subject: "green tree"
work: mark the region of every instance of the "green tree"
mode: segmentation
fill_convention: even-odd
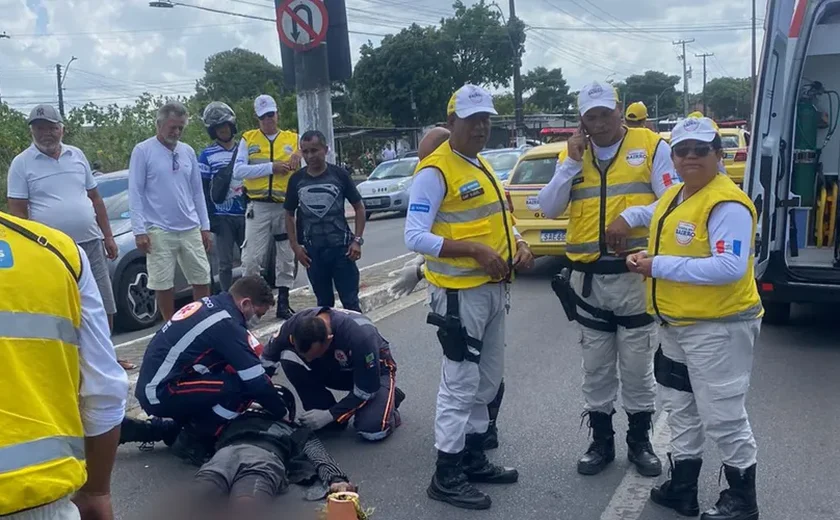
[[[569,88],[560,68],[548,69],[544,67],[536,67],[524,75],[522,79],[524,90],[529,93],[528,102],[544,112],[566,112],[572,110],[575,102],[574,98],[569,94]]]
[[[638,101],[644,102],[648,108],[650,117],[654,118],[658,98],[659,117],[665,117],[672,114],[682,114],[682,99],[675,87],[680,81],[680,77],[675,75],[668,75],[662,72],[649,70],[640,75],[627,76],[624,81],[615,84],[619,94],[619,99],[629,104]]]
[[[260,54],[239,48],[211,55],[205,62],[205,75],[196,84],[196,97],[204,103],[215,100],[219,100],[232,103],[244,98],[249,98],[253,99],[257,96],[272,91],[277,95],[281,96],[289,91],[284,84],[282,68],[273,64]]]
[[[748,119],[751,111],[751,83],[749,78],[720,77],[709,81],[706,86],[706,102],[711,115],[718,119]]]
[[[29,130],[25,115],[11,108],[5,103],[0,103],[0,188],[1,192],[0,197],[0,209],[6,210],[6,199],[7,177],[9,167],[13,158],[29,146],[31,142]]]

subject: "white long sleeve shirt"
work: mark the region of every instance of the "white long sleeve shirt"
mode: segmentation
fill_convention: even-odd
[[[273,172],[273,165],[271,162],[255,164],[249,164],[248,144],[245,139],[241,139],[239,145],[236,160],[234,164],[233,178],[239,180],[260,178],[270,176]],[[269,141],[274,141],[279,134],[279,132],[272,135],[265,135]]]
[[[430,256],[439,257],[444,238],[432,233],[431,229],[438,211],[446,193],[446,186],[440,171],[434,168],[424,168],[416,174],[410,190],[409,203],[409,210],[406,218],[404,236],[406,247],[411,251]],[[478,160],[462,156],[474,164],[479,165]],[[513,231],[516,240],[521,237],[514,226]]]
[[[557,164],[554,175],[549,183],[539,191],[538,197],[541,209],[549,218],[555,218],[561,215],[566,209],[570,201],[572,182],[573,178],[582,171],[583,163],[567,157],[563,162]],[[651,184],[658,199],[671,186],[679,182],[671,157],[671,149],[665,141],[660,141],[654,154],[651,176]],[[610,146],[602,148],[590,142],[596,158],[602,161],[609,161],[618,153],[622,140]]]
[[[82,272],[78,284],[81,297],[81,315],[79,359],[81,377],[80,392],[80,410],[85,436],[90,437],[101,435],[120,425],[124,417],[128,388],[128,380],[125,370],[119,365],[111,339],[108,320],[103,304],[98,286],[93,275],[86,254],[80,249]]]
[[[706,258],[695,258],[667,255],[658,255],[654,257],[652,267],[652,278],[703,285],[725,285],[741,279],[747,271],[753,238],[752,225],[752,216],[748,208],[736,202],[725,202],[715,207],[710,213],[707,224],[711,256]],[[649,227],[659,200],[650,205],[627,208],[620,216],[632,227]],[[680,194],[678,203],[682,203],[682,194]],[[652,255],[652,251],[647,252]]]

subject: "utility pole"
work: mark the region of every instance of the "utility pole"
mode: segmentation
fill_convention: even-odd
[[[683,66],[684,92],[683,96],[684,112],[683,116],[687,116],[688,112],[689,99],[688,84],[688,70],[686,56],[686,44],[695,42],[695,39],[685,40],[684,39],[672,43],[675,45],[681,45],[682,49],[681,59]]]
[[[757,41],[756,30],[757,32],[756,23],[756,0],[751,0],[752,8],[752,26],[751,43],[752,47],[751,52],[752,52],[751,63],[751,99],[755,99],[756,75],[756,63],[757,59],[756,48]]]
[[[705,53],[701,54],[695,54],[696,57],[702,58],[703,62],[703,88],[702,93],[703,113],[705,117],[707,109],[706,100],[706,94],[707,72],[706,61],[708,57],[714,56],[714,53]]]
[[[4,32],[0,33],[0,40],[5,39],[10,39],[10,36],[8,35]],[[2,97],[0,94],[0,105],[2,102]]]
[[[508,23],[509,35],[513,46],[514,58],[514,69],[513,73],[515,112],[516,142],[517,147],[525,145],[524,126],[524,119],[522,93],[521,68],[521,58],[519,45],[514,45],[512,37],[512,31],[517,22],[515,0],[509,0],[509,11],[510,11]]]
[[[62,68],[60,64],[56,64],[57,87],[58,91],[58,98],[59,112],[63,119],[65,113],[64,106],[63,91],[62,82],[63,84],[62,75]]]

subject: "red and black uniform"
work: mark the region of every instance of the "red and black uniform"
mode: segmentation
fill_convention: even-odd
[[[258,402],[267,410],[279,418],[285,416],[286,408],[260,361],[262,345],[247,329],[245,318],[228,292],[190,304],[180,309],[154,337],[148,345],[140,371],[135,393],[143,409],[150,415],[175,419],[181,426],[190,425],[199,433],[216,436],[225,424],[239,416],[254,401]]]
[[[268,344],[263,355],[264,360],[281,365],[286,376],[297,392],[305,410],[317,409],[329,410],[337,423],[345,424],[355,415],[355,427],[360,436],[368,440],[381,440],[388,436],[398,424],[398,417],[395,413],[398,393],[395,382],[396,364],[392,357],[389,343],[381,335],[371,320],[363,315],[354,311],[324,307],[315,307],[298,312],[283,324],[280,331]],[[298,356],[289,339],[301,319],[318,315],[323,313],[329,314],[333,337],[330,347],[322,357],[308,363]],[[330,389],[350,392],[337,403]]]

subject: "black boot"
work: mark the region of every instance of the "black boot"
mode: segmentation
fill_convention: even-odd
[[[276,314],[277,319],[284,320],[288,320],[294,315],[295,311],[291,309],[289,297],[289,287],[279,287],[277,299]]]
[[[629,425],[626,440],[628,447],[628,460],[636,466],[637,470],[641,475],[651,477],[659,476],[662,472],[662,465],[660,460],[654,452],[649,437],[649,432],[651,428],[652,412],[640,412],[633,414],[628,413]]]
[[[214,444],[214,439],[203,436],[195,432],[193,428],[187,426],[181,430],[171,448],[172,452],[181,459],[195,466],[201,466],[212,457]]]
[[[395,395],[394,397],[395,401],[394,408],[398,410],[400,406],[405,399],[406,395],[399,387],[395,387]]]
[[[174,420],[155,417],[146,420],[141,420],[129,417],[125,417],[121,425],[120,437],[119,444],[134,443],[152,444],[159,441],[163,441],[168,446],[172,446],[176,439],[180,431],[180,427]]]
[[[470,484],[462,467],[463,453],[450,454],[439,451],[436,466],[436,470],[430,485],[427,490],[427,494],[431,499],[448,503],[458,508],[478,510],[489,509],[492,503],[490,497],[477,489]]]
[[[516,469],[499,466],[490,463],[483,448],[485,438],[483,434],[468,434],[466,437],[466,445],[465,454],[463,458],[463,464],[464,470],[470,482],[488,483],[495,484],[508,484],[517,482],[519,474]]]
[[[715,506],[701,515],[701,520],[758,520],[759,516],[757,505],[755,482],[756,474],[756,464],[744,470],[724,465],[724,473],[730,489],[722,491],[720,497]]]
[[[501,381],[497,394],[492,402],[488,406],[488,411],[490,420],[490,424],[488,430],[484,435],[484,450],[490,450],[497,449],[499,445],[497,424],[497,420],[499,413],[505,390],[504,380]]]
[[[615,412],[608,414],[601,412],[590,412],[582,413],[583,421],[588,417],[588,424],[592,432],[593,440],[584,456],[578,461],[577,472],[584,475],[594,475],[600,473],[615,457],[615,451],[614,432],[612,422],[612,416]]]
[[[702,459],[685,459],[670,463],[670,479],[658,487],[653,488],[650,493],[651,501],[657,504],[674,510],[679,514],[685,516],[699,516],[698,491],[698,480],[702,464]],[[669,461],[671,460],[669,453]]]

